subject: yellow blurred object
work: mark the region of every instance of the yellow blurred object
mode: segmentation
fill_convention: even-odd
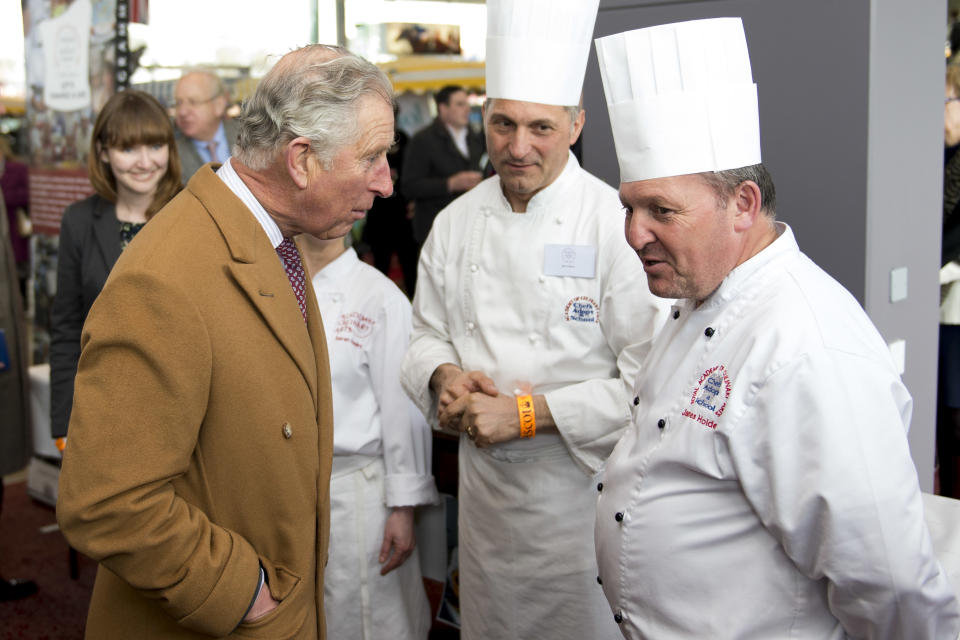
[[[403,56],[393,61],[377,63],[379,67],[385,72],[390,79],[396,92],[410,91],[421,92],[438,90],[447,85],[458,85],[468,89],[483,91],[485,87],[485,63],[481,61],[469,61],[458,58],[438,56]]]

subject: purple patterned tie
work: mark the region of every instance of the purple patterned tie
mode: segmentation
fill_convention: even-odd
[[[276,249],[276,250],[282,261],[287,275],[297,299],[305,324],[307,321],[307,314],[305,292],[305,276],[301,261],[300,255],[294,242],[291,238],[284,238],[282,242]]]

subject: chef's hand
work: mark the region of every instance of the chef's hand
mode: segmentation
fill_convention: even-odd
[[[484,393],[475,392],[460,397],[440,411],[440,419],[453,420],[445,414],[459,415],[458,423],[461,431],[465,432],[475,445],[482,448],[494,444],[519,438],[521,433],[520,423],[516,397],[500,394],[494,397]],[[536,433],[557,433],[557,429],[551,413],[543,395],[534,395],[533,399],[536,419]]]
[[[414,508],[410,506],[392,508],[392,513],[388,516],[385,524],[383,540],[379,556],[379,561],[382,565],[380,574],[385,575],[405,562],[412,553],[416,545],[414,530]]]
[[[493,381],[487,375],[480,371],[465,372],[455,365],[446,363],[437,367],[431,378],[430,385],[438,400],[438,422],[440,427],[454,431],[460,431],[460,414],[446,411],[449,405],[458,399],[470,393],[481,392],[494,397],[499,393]]]

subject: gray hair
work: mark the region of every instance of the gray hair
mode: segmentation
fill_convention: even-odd
[[[576,119],[582,110],[582,107],[578,105],[572,106],[564,106],[562,107],[567,114],[570,122],[571,132],[572,134]],[[490,109],[492,104],[497,98],[485,98],[484,107],[483,106],[485,113]]]
[[[718,198],[718,205],[722,208],[727,205],[727,200],[741,183],[748,180],[756,183],[760,189],[761,197],[761,205],[767,216],[772,219],[776,216],[776,194],[774,184],[771,176],[763,164],[750,165],[750,166],[713,172],[705,172],[700,174],[714,190]]]
[[[239,119],[239,136],[234,152],[240,162],[257,171],[268,168],[282,148],[292,140],[302,136],[311,140],[311,148],[324,168],[329,168],[335,155],[342,149],[359,139],[357,102],[369,96],[380,97],[396,111],[395,97],[390,81],[378,67],[343,48],[325,45],[310,45],[285,55],[261,80],[253,94],[244,104]]]

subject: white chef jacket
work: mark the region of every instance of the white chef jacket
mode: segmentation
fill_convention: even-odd
[[[406,391],[428,417],[435,417],[436,403],[427,385],[435,367],[447,362],[488,374],[502,393],[512,394],[521,383],[530,383],[533,393],[544,395],[560,432],[479,449],[462,437],[459,452],[459,553],[462,638],[583,640],[619,637],[596,582],[592,540],[594,491],[592,477],[630,420],[631,386],[654,330],[666,316],[666,304],[649,294],[641,263],[624,239],[622,207],[615,190],[581,169],[572,153],[559,177],[529,200],[526,213],[514,214],[502,192],[499,177],[493,176],[459,198],[438,215],[421,253],[414,307],[413,334],[400,376]],[[543,262],[547,244],[575,252],[596,250],[593,277],[554,276]]]
[[[325,574],[325,606],[328,635],[333,638],[424,640],[429,630],[429,610],[416,551],[399,568],[381,577],[378,559],[385,521],[392,507],[435,503],[438,497],[430,468],[432,439],[422,415],[403,393],[399,384],[399,368],[410,334],[411,305],[396,285],[374,268],[360,261],[352,247],[311,277],[327,337],[333,394],[334,454],[331,484],[331,522],[329,559]]]
[[[851,294],[801,253],[788,226],[778,222],[778,239],[733,271],[698,308],[689,300],[679,303],[656,341],[635,386],[639,401],[635,419],[608,462],[600,489],[596,524],[597,554],[604,592],[627,638],[735,638],[739,640],[782,638],[956,638],[960,622],[955,596],[933,554],[906,434],[913,405],[881,337]]]

